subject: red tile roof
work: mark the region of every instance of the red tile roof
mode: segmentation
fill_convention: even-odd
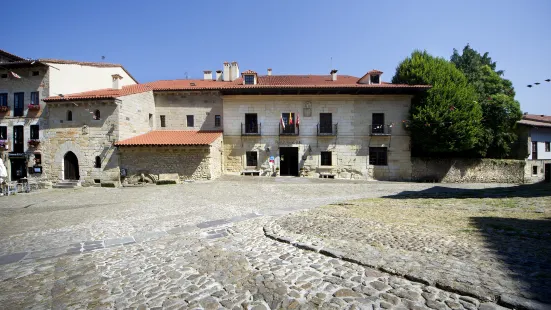
[[[382,74],[383,72],[379,70],[374,69],[370,71],[366,74]]]
[[[210,90],[241,89],[254,88],[258,89],[279,88],[407,88],[428,89],[431,85],[415,85],[383,83],[379,84],[358,84],[358,77],[343,75],[338,76],[337,80],[333,81],[330,75],[266,75],[262,76],[258,76],[258,81],[256,85],[244,85],[242,77],[231,82],[208,80],[162,80],[148,83],[153,89],[158,91],[179,90]],[[189,84],[194,82],[195,86]]]
[[[152,131],[145,134],[117,142],[115,146],[181,146],[204,145],[209,145],[223,135],[221,131],[194,131],[172,130],[158,130],[156,131]]]
[[[533,126],[538,127],[551,127],[551,116],[542,115],[528,114],[524,114],[521,121],[518,122],[518,124]]]
[[[100,99],[115,99],[119,97],[140,93],[150,91],[153,89],[147,84],[136,84],[134,85],[123,86],[120,90],[111,88],[105,89],[94,90],[85,92],[70,94],[66,94],[62,97],[58,96],[49,97],[44,99],[45,102],[55,102],[75,100]]]
[[[256,72],[251,70],[247,70],[243,72],[241,73],[243,74],[256,74]]]
[[[25,59],[21,57],[16,55],[0,49],[0,53],[4,54],[11,58],[15,59],[15,61],[24,61]]]

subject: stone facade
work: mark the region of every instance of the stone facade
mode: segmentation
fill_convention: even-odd
[[[121,147],[120,153],[121,159],[121,168],[126,170],[127,175],[122,183],[132,183],[144,178],[146,182],[167,179],[176,179],[180,182],[187,180],[207,180],[214,179],[220,176],[221,172],[220,161],[221,163],[221,151],[222,139],[221,137],[209,146],[178,146],[166,147],[162,146],[140,147]]]
[[[153,124],[150,121],[149,115],[151,115],[151,119],[154,119],[155,109],[155,104],[152,90],[145,92],[120,97],[120,113],[118,116],[119,131],[118,140],[122,140],[149,132],[154,128]]]
[[[78,160],[80,179],[86,185],[104,182],[119,182],[119,162],[118,154],[113,144],[119,135],[120,100],[108,100],[106,101],[79,101],[72,103],[49,103],[46,111],[47,115],[43,138],[42,149],[45,176],[54,183],[64,179],[64,157],[69,151],[74,153]],[[96,155],[101,158],[101,167],[95,168]],[[96,110],[100,111],[101,118],[96,121],[93,117]],[[72,121],[67,120],[67,115],[70,110],[72,115]]]
[[[298,147],[299,167],[303,176],[318,177],[322,174],[329,174],[344,179],[406,180],[411,178],[410,139],[401,122],[407,118],[411,100],[411,96],[355,96],[351,95],[303,96],[224,96],[224,172],[229,173],[240,173],[245,170],[256,169],[264,175],[272,175],[269,166],[269,157],[274,156],[276,170],[280,165],[279,147]],[[281,113],[298,113],[300,120],[300,134],[296,136],[279,136],[279,125]],[[391,136],[371,136],[368,128],[372,121],[372,113],[384,113],[385,123],[392,126]],[[246,113],[256,113],[261,129],[261,136],[241,136],[241,129],[244,122]],[[332,123],[337,125],[337,134],[330,136],[317,136],[317,126],[320,120],[320,113],[332,113]],[[369,165],[369,147],[387,147],[388,164],[379,166]],[[246,167],[246,151],[256,151],[258,155],[258,167]],[[321,151],[331,151],[331,166],[321,166]]]
[[[427,182],[460,183],[513,183],[520,184],[525,183],[525,170],[528,166],[524,160],[508,160],[486,159],[447,159],[425,158],[412,158],[412,180],[416,181]]]
[[[155,92],[155,129],[160,130],[222,130],[221,126],[215,126],[215,116],[219,114],[222,119],[222,98],[220,94],[216,92]],[[187,119],[187,115],[193,115],[194,121],[194,126],[188,126]],[[165,118],[165,127],[161,127],[160,118],[162,114]],[[221,125],[223,121],[221,118]]]

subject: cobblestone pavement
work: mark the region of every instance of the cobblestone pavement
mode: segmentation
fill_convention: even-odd
[[[448,202],[441,200],[400,201],[392,199],[372,199],[349,202],[288,215],[271,222],[265,228],[271,237],[315,251],[327,251],[367,266],[416,279],[422,282],[475,296],[483,300],[497,300],[519,307],[535,309],[551,309],[551,228],[548,223],[551,212],[551,197],[524,197],[513,199],[465,199]],[[534,300],[535,298],[548,304],[543,304]]]
[[[265,236],[262,229],[277,216],[293,211],[356,198],[381,196],[400,192],[406,188],[413,191],[431,188],[432,184],[353,182],[326,180],[242,178],[225,177],[218,181],[179,185],[116,189],[90,188],[71,191],[53,190],[0,198],[0,308],[12,309],[151,308],[183,309],[194,308],[215,309],[340,308],[367,309],[501,309],[499,305],[451,292],[275,241]],[[475,185],[454,187],[484,188],[497,185]]]

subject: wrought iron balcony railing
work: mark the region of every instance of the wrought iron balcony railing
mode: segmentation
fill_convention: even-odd
[[[369,134],[372,135],[391,135],[392,131],[392,125],[390,124],[371,124],[373,125],[369,125]]]
[[[293,124],[289,124],[284,126],[286,127],[282,127],[281,123],[279,123],[279,135],[282,136],[298,136],[300,133],[300,127]]]
[[[241,135],[244,136],[257,136],[261,135],[261,123],[255,124],[245,124],[241,123]]]
[[[336,136],[338,132],[338,123],[332,124],[319,124],[318,122],[317,127],[317,135],[320,136]]]

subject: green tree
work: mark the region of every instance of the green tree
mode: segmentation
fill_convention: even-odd
[[[402,61],[397,67],[395,76],[391,79],[393,83],[416,84],[429,84],[433,87],[423,94],[414,97],[407,126],[411,134],[412,142],[412,152],[414,156],[453,156],[473,149],[477,144],[482,132],[481,126],[482,110],[476,99],[476,93],[473,87],[469,85],[466,76],[450,62],[443,58],[433,56],[424,51],[414,51],[411,56]]]
[[[483,115],[482,123],[483,127],[483,135],[479,140],[475,149],[475,153],[484,156],[494,158],[500,158],[509,157],[512,153],[511,147],[517,138],[515,131],[516,122],[521,119],[522,115],[518,101],[514,100],[515,92],[513,87],[511,81],[502,77],[504,72],[501,70],[496,70],[497,65],[489,56],[487,52],[482,55],[468,45],[464,47],[461,55],[455,48],[450,60],[458,69],[462,71],[467,78],[470,84],[476,91],[478,101],[482,107]]]

